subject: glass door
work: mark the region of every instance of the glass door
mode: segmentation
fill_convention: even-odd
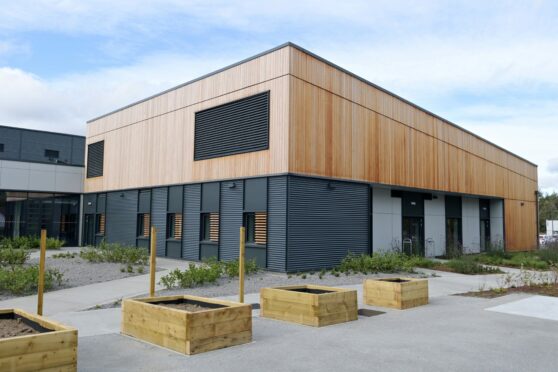
[[[480,221],[480,237],[481,251],[486,251],[489,246],[490,246],[490,220],[485,219]]]
[[[403,253],[410,255],[415,255],[424,256],[424,219],[420,217],[403,217],[402,231],[403,245]]]

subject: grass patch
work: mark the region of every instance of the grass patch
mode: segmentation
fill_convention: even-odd
[[[129,265],[146,265],[149,258],[148,250],[147,249],[121,245],[116,243],[107,243],[103,242],[97,247],[87,247],[80,252],[80,257],[90,262],[95,263],[105,262],[118,263]]]
[[[553,245],[536,251],[528,252],[522,252],[512,253],[501,250],[487,252],[472,256],[475,261],[484,264],[489,265],[510,267],[517,268],[522,268],[536,270],[549,270],[554,265],[558,265],[558,245]]]
[[[238,260],[224,261],[218,261],[214,259],[204,261],[201,265],[190,263],[188,269],[184,270],[176,269],[161,278],[160,283],[168,289],[175,288],[190,288],[200,286],[209,283],[214,283],[220,278],[224,276],[229,277],[238,277],[239,273]],[[255,260],[247,260],[245,263],[245,274],[250,275],[256,273],[259,269]]]

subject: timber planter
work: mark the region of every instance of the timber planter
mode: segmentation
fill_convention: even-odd
[[[428,279],[404,278],[384,278],[382,279],[366,279],[364,282],[364,303],[368,305],[401,309],[405,309],[428,304]]]
[[[121,333],[188,355],[251,342],[252,336],[252,305],[215,299],[186,295],[131,299],[123,300]]]
[[[47,319],[41,316],[32,314],[19,309],[0,309],[0,371],[15,371],[19,372],[28,371],[77,371],[77,352],[78,336],[75,328],[65,326]]]
[[[264,317],[318,327],[350,321],[356,320],[358,316],[357,301],[357,291],[339,288],[314,285],[299,285],[297,286],[290,286],[270,288],[262,288],[260,291],[260,315]]]

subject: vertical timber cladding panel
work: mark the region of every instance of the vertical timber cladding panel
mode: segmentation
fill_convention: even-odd
[[[243,221],[243,190],[244,182],[241,180],[229,181],[221,182],[220,207],[220,236],[219,240],[220,248],[220,259],[225,261],[237,259],[239,254],[239,234]]]
[[[288,262],[287,271],[309,270],[336,266],[350,252],[357,254],[367,253],[369,244],[369,185],[363,184],[298,177],[289,177],[288,188]]]
[[[536,249],[537,245],[536,206],[535,202],[531,202],[516,200],[505,199],[504,202],[505,246],[507,251],[524,251]]]
[[[168,190],[166,186],[162,188],[157,188],[152,190],[151,205],[151,223],[157,230],[157,242],[156,250],[158,256],[165,256],[166,240],[166,224],[167,202],[167,196]]]
[[[138,190],[132,190],[128,191],[120,191],[107,193],[106,231],[106,240],[110,243],[119,243],[131,246],[136,246],[136,227],[138,203]]]
[[[184,204],[183,211],[183,247],[183,258],[191,260],[199,260],[200,221],[201,193],[201,184],[184,185],[184,196],[183,200]]]
[[[286,256],[287,248],[286,244],[287,230],[287,176],[268,178],[268,229],[267,252],[267,269],[274,271],[286,272]]]

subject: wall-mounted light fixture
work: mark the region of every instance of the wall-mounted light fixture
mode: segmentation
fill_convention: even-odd
[[[328,182],[327,187],[330,190],[335,190],[336,188],[336,187],[332,182]]]
[[[120,196],[122,198],[126,197],[125,196],[125,194],[124,193],[120,193],[119,197]]]
[[[412,201],[411,202],[410,204],[413,206],[416,206],[416,202]]]
[[[236,183],[234,182],[232,182],[228,185],[229,189],[232,189],[236,187]]]
[[[90,201],[88,202],[87,203],[88,206],[92,206],[92,202]]]

